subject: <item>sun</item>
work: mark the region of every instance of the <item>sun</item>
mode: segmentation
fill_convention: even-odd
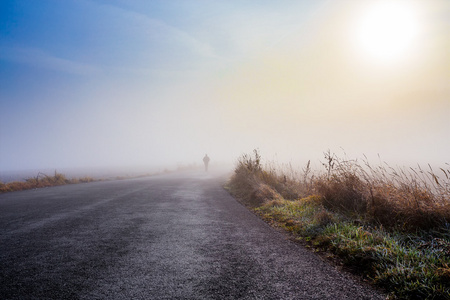
[[[361,17],[356,25],[356,35],[357,43],[360,49],[371,58],[379,62],[390,62],[402,59],[413,51],[414,47],[419,31],[419,22],[417,17],[417,13],[410,1],[401,1],[390,0],[386,1],[374,1],[361,15]]]

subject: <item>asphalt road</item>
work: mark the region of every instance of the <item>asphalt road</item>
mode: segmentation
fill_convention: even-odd
[[[222,187],[225,177],[203,172],[189,172],[136,179],[72,185],[10,193],[0,195],[0,299],[335,299],[385,299],[381,295],[344,275],[309,251],[294,243],[259,219],[231,197]]]

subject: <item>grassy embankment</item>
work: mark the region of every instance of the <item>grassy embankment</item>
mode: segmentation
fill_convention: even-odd
[[[0,193],[1,193],[39,188],[46,187],[63,185],[68,184],[85,183],[94,181],[93,177],[89,177],[75,178],[69,179],[63,174],[59,173],[55,171],[54,175],[52,176],[47,175],[40,173],[35,177],[28,178],[23,181],[17,181],[6,183],[0,182]]]
[[[358,274],[368,281],[387,290],[391,299],[450,299],[450,170],[440,169],[439,176],[431,169],[396,169],[386,166],[372,167],[367,161],[343,160],[330,153],[325,153],[325,171],[313,174],[308,164],[299,175],[272,167],[263,167],[259,153],[255,150],[253,155],[244,155],[239,159],[233,175],[227,187],[230,192],[269,223],[282,228],[291,233],[293,238],[304,241],[310,247]]]

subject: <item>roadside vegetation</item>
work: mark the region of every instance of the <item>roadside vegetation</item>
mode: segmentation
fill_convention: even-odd
[[[304,242],[311,248],[356,274],[361,275],[363,279],[387,291],[391,299],[450,299],[450,170],[443,168],[436,171],[429,166],[425,170],[421,168],[395,169],[385,164],[374,167],[366,160],[361,161],[342,159],[329,152],[325,153],[324,169],[320,172],[311,170],[309,162],[300,172],[262,164],[260,155],[256,149],[252,155],[245,154],[239,158],[234,173],[227,186],[230,192],[244,204],[268,222],[289,232],[294,239]]]
[[[38,173],[37,177],[32,177],[28,178],[23,181],[16,181],[5,183],[0,182],[0,193],[10,192],[24,190],[63,185],[68,184],[85,183],[94,181],[93,177],[89,177],[75,178],[69,179],[63,174],[59,173],[55,171],[54,175],[50,176],[42,173]]]

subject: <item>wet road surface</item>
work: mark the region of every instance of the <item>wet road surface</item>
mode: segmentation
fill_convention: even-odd
[[[0,299],[335,299],[384,299],[384,297],[339,272],[311,252],[294,243],[259,219],[236,201],[222,187],[226,177],[204,172],[185,172],[144,178],[73,185],[10,193],[0,195]]]

